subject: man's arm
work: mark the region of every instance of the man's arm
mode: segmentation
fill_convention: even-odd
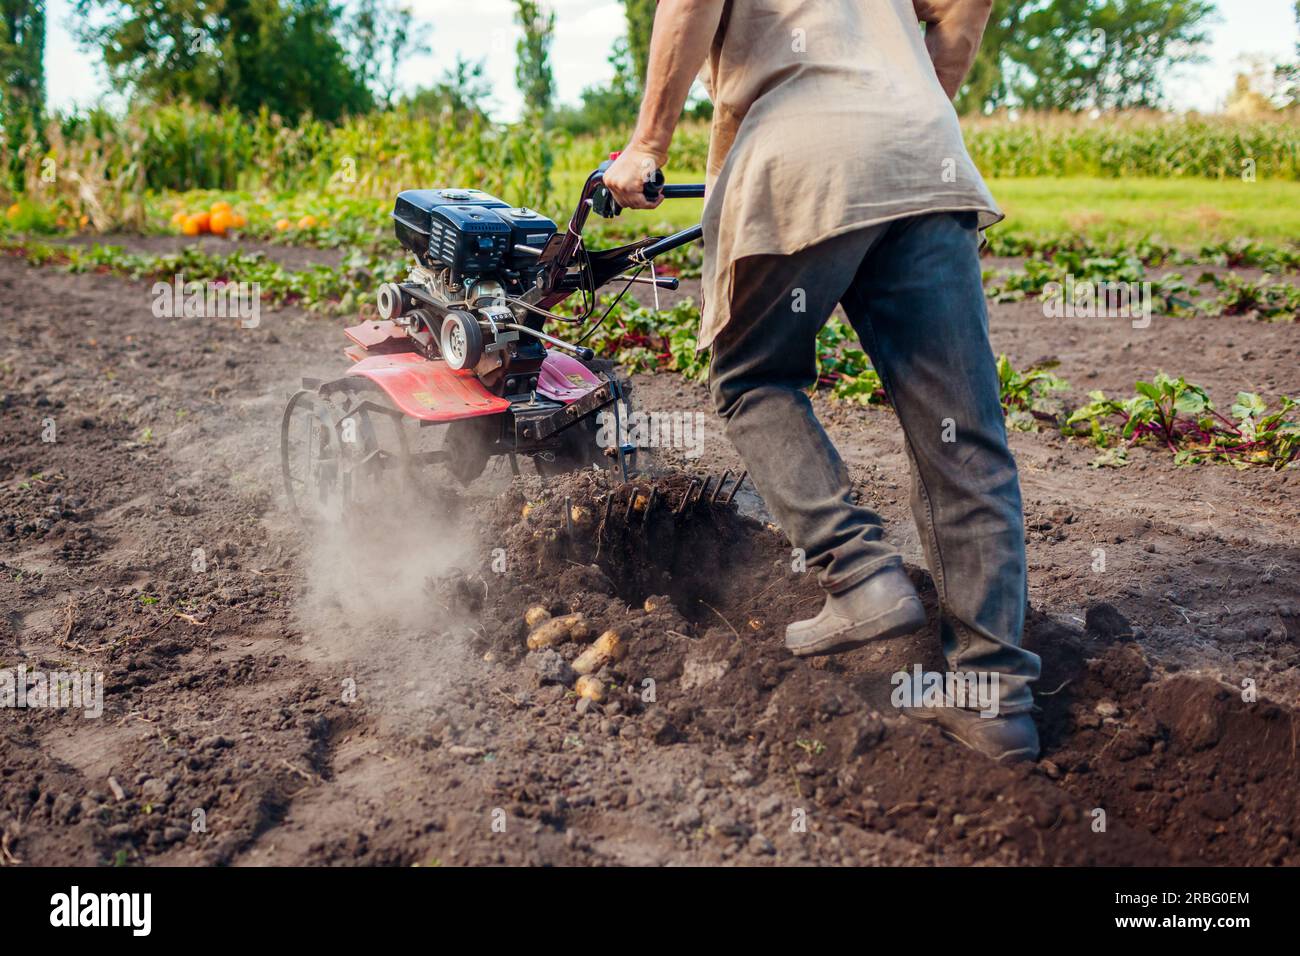
[[[651,38],[644,95],[637,124],[630,142],[604,176],[604,182],[620,205],[626,208],[653,208],[662,200],[646,201],[643,186],[667,160],[669,146],[692,83],[704,62],[719,24],[724,0],[659,0]]]
[[[950,99],[956,96],[976,57],[982,36],[992,10],[993,0],[914,0],[914,9],[918,19],[926,24],[925,42],[941,85]]]

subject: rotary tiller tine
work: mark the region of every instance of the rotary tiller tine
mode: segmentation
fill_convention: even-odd
[[[710,505],[717,503],[719,495],[731,474],[730,470],[726,469],[723,473],[719,481],[710,498]]]
[[[611,490],[606,496],[606,500],[600,525],[598,529],[598,539],[603,536],[604,530],[607,524],[611,514],[613,502],[613,493]]]
[[[709,486],[712,479],[712,475],[706,475],[698,493],[695,498],[692,507],[698,507],[699,503],[705,498],[709,491]]]
[[[625,525],[629,522],[631,514],[633,510],[637,492],[637,488],[633,485],[629,492],[627,503],[623,516],[623,521]]]
[[[643,514],[643,524],[648,522],[652,510],[658,499],[659,493],[658,485],[652,485]]]
[[[572,520],[572,505],[570,496],[564,497],[564,524],[566,535],[571,538],[573,533]]]
[[[713,475],[707,475],[702,483],[700,488],[695,497],[692,508],[698,507],[700,503],[706,499],[710,493],[710,484],[713,479]]]
[[[698,482],[697,478],[691,478],[681,500],[674,513],[678,515],[682,514]]]
[[[748,472],[746,470],[741,472],[730,492],[723,503],[730,505],[733,501],[737,493],[747,476]]]

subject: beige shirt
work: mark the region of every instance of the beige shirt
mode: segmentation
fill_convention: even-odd
[[[791,253],[856,228],[930,211],[976,210],[981,229],[1003,217],[964,147],[957,117],[935,74],[911,0],[728,0],[702,77],[714,103],[704,211],[703,316],[698,348],[706,348],[729,319],[734,262],[749,255]]]

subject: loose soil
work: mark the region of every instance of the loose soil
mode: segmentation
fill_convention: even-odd
[[[49,708],[0,711],[0,863],[9,864],[1007,864],[1300,863],[1296,707],[1300,705],[1299,472],[1176,467],[1165,453],[1138,451],[1128,469],[1091,469],[1092,451],[1046,432],[1013,434],[1025,493],[1032,607],[1025,642],[1045,659],[1038,691],[1044,757],[1032,766],[998,767],[900,714],[890,703],[890,674],[913,666],[942,667],[935,630],[823,660],[792,660],[780,643],[786,623],[815,612],[820,598],[812,576],[792,571],[790,550],[748,484],[731,504],[704,502],[675,513],[689,479],[743,468],[711,414],[705,388],[669,375],[635,377],[641,408],[708,414],[702,457],[658,448],[649,476],[629,487],[593,471],[550,480],[495,470],[444,510],[412,495],[326,534],[306,535],[286,513],[277,460],[279,412],[300,377],[339,374],[342,323],[289,309],[267,312],[256,330],[221,321],[155,319],[147,285],[0,261],[0,668],[104,673],[103,717]],[[992,306],[992,340],[1020,366],[1052,356],[1077,390],[1126,391],[1160,367],[1206,386],[1221,405],[1238,389],[1299,394],[1294,327],[1236,319],[1156,320],[1144,331],[1118,321],[1045,319],[1033,303]],[[906,506],[906,462],[892,413],[818,401],[818,409],[852,470],[860,498],[883,513],[935,620],[937,608]],[[535,606],[586,616],[592,634],[618,629],[628,653],[601,670],[602,702],[577,698],[570,669],[584,642],[528,652],[524,611]]]

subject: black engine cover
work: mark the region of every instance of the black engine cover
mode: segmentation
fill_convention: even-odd
[[[515,244],[542,248],[557,229],[553,221],[531,210],[510,206],[501,200],[477,189],[404,190],[397,198],[393,214],[396,237],[426,266],[447,266],[457,275],[485,275],[501,270],[514,273],[526,272],[536,264],[536,256],[514,252]]]

